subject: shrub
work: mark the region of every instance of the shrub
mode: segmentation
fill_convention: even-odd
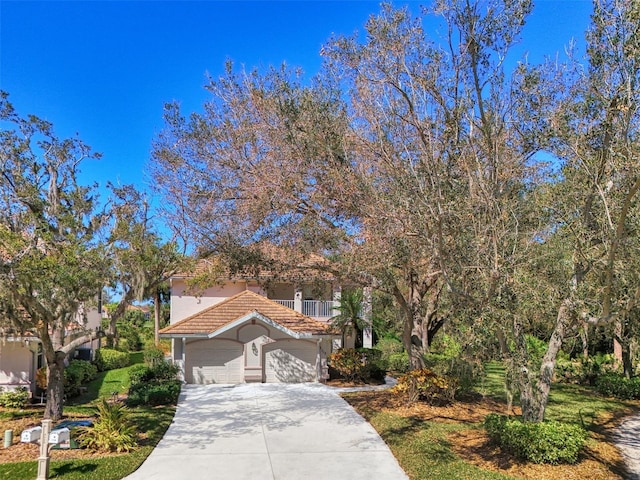
[[[64,371],[64,391],[67,397],[73,397],[78,395],[80,387],[84,384],[94,379],[97,375],[98,370],[96,366],[90,362],[82,360],[72,360]]]
[[[146,365],[136,365],[129,370],[131,384],[128,395],[127,404],[131,406],[144,405],[160,405],[173,404],[177,403],[181,386],[181,382],[176,378],[179,371],[177,366],[163,360],[163,361],[152,366]]]
[[[391,355],[401,353],[404,349],[403,345],[401,341],[393,337],[384,337],[379,340],[375,346],[376,349],[382,352],[382,358],[386,359]]]
[[[388,356],[387,361],[387,366],[388,370],[394,372],[405,373],[409,371],[410,366],[408,352],[402,352],[400,353],[394,353]]]
[[[155,381],[147,382],[143,382],[131,385],[127,400],[127,405],[132,406],[145,405],[149,405],[153,406],[160,405],[176,404],[177,403],[181,387],[181,382],[177,380],[170,380],[161,382]]]
[[[78,441],[82,445],[88,448],[100,451],[109,452],[127,452],[133,450],[137,445],[137,435],[134,427],[129,420],[129,413],[124,405],[117,403],[108,403],[105,398],[98,406],[98,418],[94,423],[94,427],[83,427],[79,429]]]
[[[432,403],[439,403],[448,402],[453,399],[453,392],[447,379],[443,376],[437,374],[425,367],[424,369],[412,370],[398,379],[398,383],[392,390],[396,395],[406,396],[409,402],[413,402],[420,400]]]
[[[491,414],[485,418],[484,426],[491,440],[503,449],[508,451],[518,458],[535,463],[555,464],[568,463],[576,463],[580,452],[584,446],[587,438],[586,430],[577,425],[551,421],[535,423],[525,423],[516,418],[503,415]]]
[[[590,385],[595,385],[601,376],[615,373],[617,369],[614,356],[611,354],[602,354],[600,353],[594,356],[590,356],[585,360],[583,362],[583,383],[586,383]]]
[[[0,393],[0,406],[8,408],[17,409],[21,409],[26,407],[29,400],[29,391],[24,387],[20,387],[14,390],[8,390]]]
[[[145,364],[152,367],[158,364],[165,362],[165,355],[163,350],[159,348],[155,347],[144,349],[144,353],[143,353]]]
[[[606,396],[609,396],[625,400],[640,399],[640,378],[635,377],[630,379],[618,374],[606,374],[598,378],[595,383],[595,386],[598,392]]]
[[[384,379],[385,370],[380,351],[373,349],[369,349],[361,348],[357,349],[343,348],[329,355],[329,364],[340,375],[349,381],[360,381],[365,382],[373,379],[378,380]]]
[[[452,356],[441,354],[426,354],[424,357],[426,367],[439,375],[443,376],[448,378],[450,392],[454,397],[464,395],[470,393],[477,382],[483,375],[483,367],[481,363],[476,361],[470,361],[461,356]]]
[[[176,380],[179,369],[176,365],[164,361],[152,367],[145,365],[139,364],[132,366],[129,370],[129,375],[132,385],[140,383],[156,382]]]
[[[148,380],[149,369],[146,365],[142,364],[134,364],[128,371],[129,376],[131,385],[143,382]]]
[[[102,348],[97,351],[95,357],[95,364],[99,371],[111,370],[121,368],[128,366],[130,361],[128,353],[108,348]]]
[[[177,375],[179,371],[179,367],[167,361],[162,361],[164,362],[159,363],[154,366],[150,367],[150,379],[161,381],[168,380],[176,380]]]
[[[119,349],[123,351],[140,351],[142,348],[142,341],[139,332],[138,328],[126,323],[118,323]]]

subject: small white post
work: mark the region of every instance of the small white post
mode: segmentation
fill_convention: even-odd
[[[40,438],[40,455],[38,459],[38,465],[37,480],[47,480],[49,472],[49,435],[51,430],[52,420],[50,419],[44,419],[42,422],[42,430]]]
[[[294,309],[296,312],[303,313],[303,292],[301,287],[297,286],[295,287],[294,296]]]

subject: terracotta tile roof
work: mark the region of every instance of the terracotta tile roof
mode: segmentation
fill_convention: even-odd
[[[213,333],[227,325],[253,312],[260,314],[287,329],[294,332],[304,334],[329,334],[330,330],[328,325],[295,311],[254,292],[246,290],[206,309],[165,328],[160,330],[160,334],[173,335],[207,335]]]

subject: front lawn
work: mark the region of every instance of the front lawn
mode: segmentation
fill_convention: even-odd
[[[52,450],[49,479],[82,480],[88,478],[99,480],[119,480],[136,470],[147,457],[160,440],[172,421],[175,411],[175,406],[152,407],[140,406],[130,409],[131,419],[138,432],[138,447],[134,452],[127,454],[97,454],[85,449],[67,450]],[[40,447],[36,444],[20,444],[20,435],[23,429],[40,424],[44,407],[40,405],[21,410],[0,409],[0,432],[12,428],[14,435],[14,443],[9,449],[0,449],[0,477],[15,480],[33,480],[37,474],[37,460]],[[95,415],[97,402],[106,397],[111,401],[122,399],[122,395],[126,394],[130,383],[128,372],[130,366],[125,368],[101,372],[98,377],[87,385],[87,392],[65,405],[64,412],[66,419],[76,419],[89,418]],[[142,362],[142,354],[132,355],[134,364]]]
[[[481,393],[465,401],[438,407],[420,403],[409,405],[389,391],[352,393],[343,395],[376,429],[388,445],[411,480],[500,479],[515,479],[588,478],[592,480],[606,480],[623,479],[627,477],[621,455],[611,442],[611,433],[620,419],[638,409],[640,403],[603,398],[588,389],[571,385],[554,385],[547,411],[547,419],[581,424],[589,431],[589,440],[578,464],[553,466],[528,464],[502,452],[490,443],[482,425],[483,418],[489,413],[506,413],[506,402],[502,387],[502,369],[495,364],[489,367],[489,377],[479,389]]]

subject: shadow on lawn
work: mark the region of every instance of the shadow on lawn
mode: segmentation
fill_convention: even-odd
[[[65,462],[51,467],[51,471],[50,478],[63,477],[70,474],[80,474],[87,475],[93,472],[98,468],[97,464],[93,463],[85,463],[79,464],[72,462]]]

